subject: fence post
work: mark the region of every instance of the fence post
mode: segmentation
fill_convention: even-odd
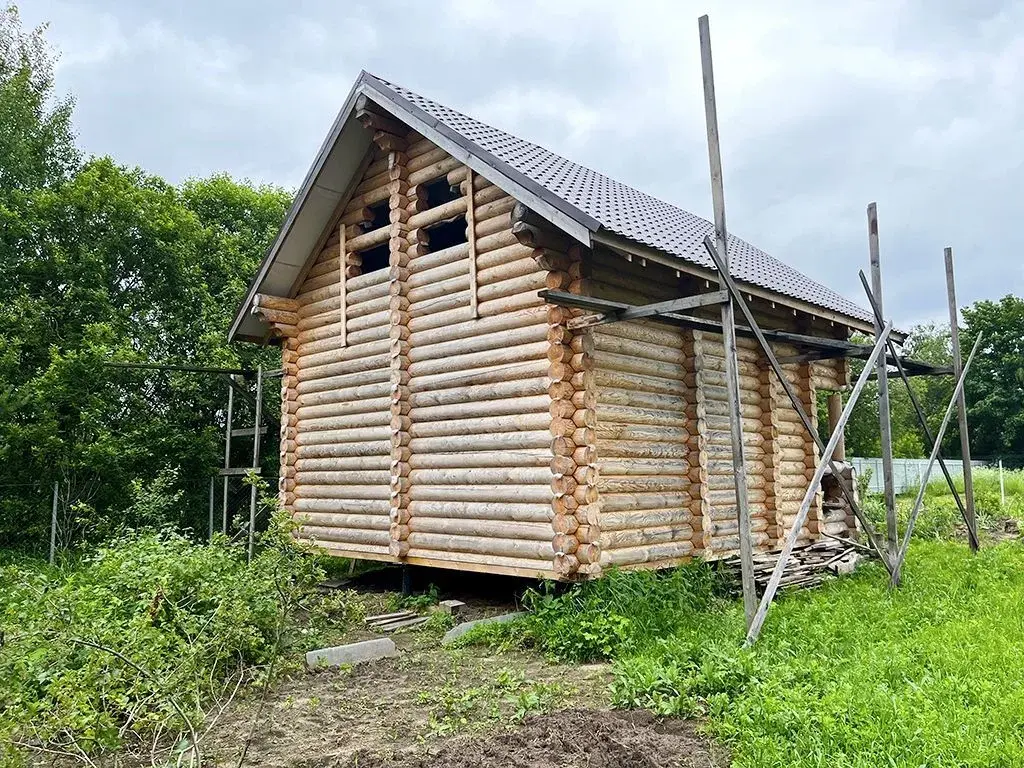
[[[58,511],[59,481],[54,481],[53,493],[49,552],[49,562],[52,566],[55,562],[56,542],[57,517]]]
[[[214,530],[215,522],[214,518],[215,496],[215,477],[211,475],[209,486],[209,541],[212,542],[214,535]]]

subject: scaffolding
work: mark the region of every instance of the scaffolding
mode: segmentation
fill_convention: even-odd
[[[583,309],[593,313],[573,319],[574,328],[643,318],[662,323],[719,333],[723,340],[740,550],[740,567],[748,646],[757,640],[825,472],[831,471],[843,496],[863,529],[871,552],[886,566],[892,587],[897,587],[913,529],[923,502],[924,491],[935,463],[939,464],[966,525],[972,552],[979,548],[973,501],[966,409],[963,391],[965,378],[982,341],[979,334],[965,362],[961,364],[951,248],[944,249],[952,341],[953,368],[935,366],[899,355],[891,321],[884,320],[876,203],[867,206],[871,283],[862,271],[859,276],[874,317],[875,341],[871,344],[760,328],[730,272],[721,157],[709,23],[707,15],[698,20],[715,237],[705,236],[703,244],[716,269],[719,291],[638,306],[551,290],[540,293],[550,303]],[[761,597],[757,596],[740,406],[736,336],[754,337],[806,430],[817,446],[820,460]],[[870,378],[878,381],[883,477],[886,517],[884,540],[866,516],[834,459],[856,402]],[[933,447],[901,541],[896,516],[888,386],[895,377],[905,384],[926,441]],[[823,441],[784,372],[782,364],[833,358],[859,358],[866,362],[840,414],[830,409],[830,439]],[[917,375],[954,375],[956,386],[937,433],[933,436],[908,378]],[[956,406],[964,461],[965,499],[960,498],[939,448]],[[689,310],[720,305],[721,322],[684,313]],[[771,342],[782,343],[797,348],[796,356],[777,358]],[[736,309],[742,315],[745,325],[735,323]],[[861,543],[842,539],[853,547],[866,548]]]

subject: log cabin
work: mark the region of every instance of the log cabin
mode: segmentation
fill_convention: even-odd
[[[298,535],[336,556],[563,580],[594,578],[611,568],[661,568],[699,558],[728,558],[738,550],[738,527],[718,307],[699,307],[675,325],[662,317],[613,322],[617,308],[712,292],[718,288],[712,261],[700,245],[713,224],[544,149],[365,72],[358,77],[297,195],[279,235],[256,273],[230,330],[231,339],[280,345],[282,360],[279,502],[300,524]],[[737,237],[729,238],[730,267],[763,328],[770,329],[788,378],[814,418],[820,393],[837,393],[849,385],[846,359],[800,345],[808,337],[843,341],[854,331],[872,332],[870,313]],[[818,460],[817,450],[753,339],[740,337],[738,357],[742,422],[755,552],[777,549],[790,529]],[[800,540],[846,534],[855,524],[843,504],[823,504],[819,495]],[[608,310],[596,316],[588,301]]]

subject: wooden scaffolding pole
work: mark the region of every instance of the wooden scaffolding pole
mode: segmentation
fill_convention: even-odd
[[[900,358],[897,354],[894,342],[889,338],[888,346],[898,374],[903,381],[926,442],[930,444],[935,442],[922,407],[912,387],[907,373]],[[967,528],[969,540],[973,550],[977,550],[979,543],[976,529],[972,524],[967,511],[944,459],[939,452],[937,460]],[[881,314],[863,270],[860,270],[859,276],[869,302],[872,308],[876,320],[881,320]]]
[[[223,477],[222,498],[222,533],[227,534],[229,519],[229,478],[226,472],[231,467],[231,443],[233,424],[234,390],[233,385],[229,377],[228,386],[228,400],[226,418],[225,445],[224,467],[225,473]]]
[[[965,396],[962,390],[957,400],[959,428],[964,480],[964,491],[968,527],[972,534],[971,541],[971,551],[978,551],[976,516],[973,488],[973,479]],[[946,246],[944,253],[948,305],[950,321],[951,346],[954,375],[959,377],[962,369],[958,327],[959,315],[955,289],[952,248]]]
[[[780,584],[786,565],[795,545],[821,481],[827,468],[832,465],[832,456],[854,407],[869,377],[872,366],[883,353],[892,327],[889,322],[880,332],[875,348],[864,369],[861,373],[845,406],[835,430],[823,450],[821,460],[805,493],[799,512],[787,537],[759,605],[753,622],[748,631],[746,642],[748,646],[755,642],[763,625],[768,610]]]
[[[722,329],[731,437],[733,470],[738,521],[742,589],[747,629],[751,628],[755,617],[757,598],[753,567],[753,549],[750,534],[750,521],[742,428],[742,417],[739,399],[739,383],[733,301],[726,301],[721,304]],[[703,15],[698,20],[701,54],[705,110],[715,227],[715,246],[721,258],[724,272],[728,273],[728,254],[723,179],[708,15]],[[720,280],[720,288],[725,289],[725,275]]]
[[[951,417],[954,406],[962,393],[967,373],[982,339],[980,332],[965,365],[958,378],[956,387],[948,405],[936,436],[925,472],[922,478],[918,493],[910,515],[905,533],[891,577],[892,586],[898,585],[902,565],[907,553],[912,532],[922,505],[925,491],[929,480],[930,474],[936,460],[941,442]]]
[[[890,560],[895,560],[898,550],[898,534],[895,501],[895,487],[893,473],[891,418],[888,385],[888,364],[884,354],[878,361],[877,372],[881,455],[882,463],[884,500],[886,511],[886,540]],[[875,333],[877,339],[881,331],[880,318],[884,318],[879,249],[879,235],[876,203],[872,202],[867,206],[869,253],[873,295],[878,307],[878,316],[875,320]]]

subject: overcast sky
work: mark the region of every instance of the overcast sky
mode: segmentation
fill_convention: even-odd
[[[710,219],[711,215],[696,18],[705,11],[711,15],[729,226],[733,232],[863,304],[856,270],[867,265],[866,204],[878,201],[887,312],[901,325],[946,318],[942,247],[955,248],[960,304],[1024,290],[1024,2],[945,0],[941,2],[742,2],[714,3],[558,0],[396,2],[216,0],[21,0],[25,23],[50,22],[49,39],[61,50],[57,85],[76,97],[75,123],[82,148],[175,180],[220,172],[296,188],[362,68]]]

